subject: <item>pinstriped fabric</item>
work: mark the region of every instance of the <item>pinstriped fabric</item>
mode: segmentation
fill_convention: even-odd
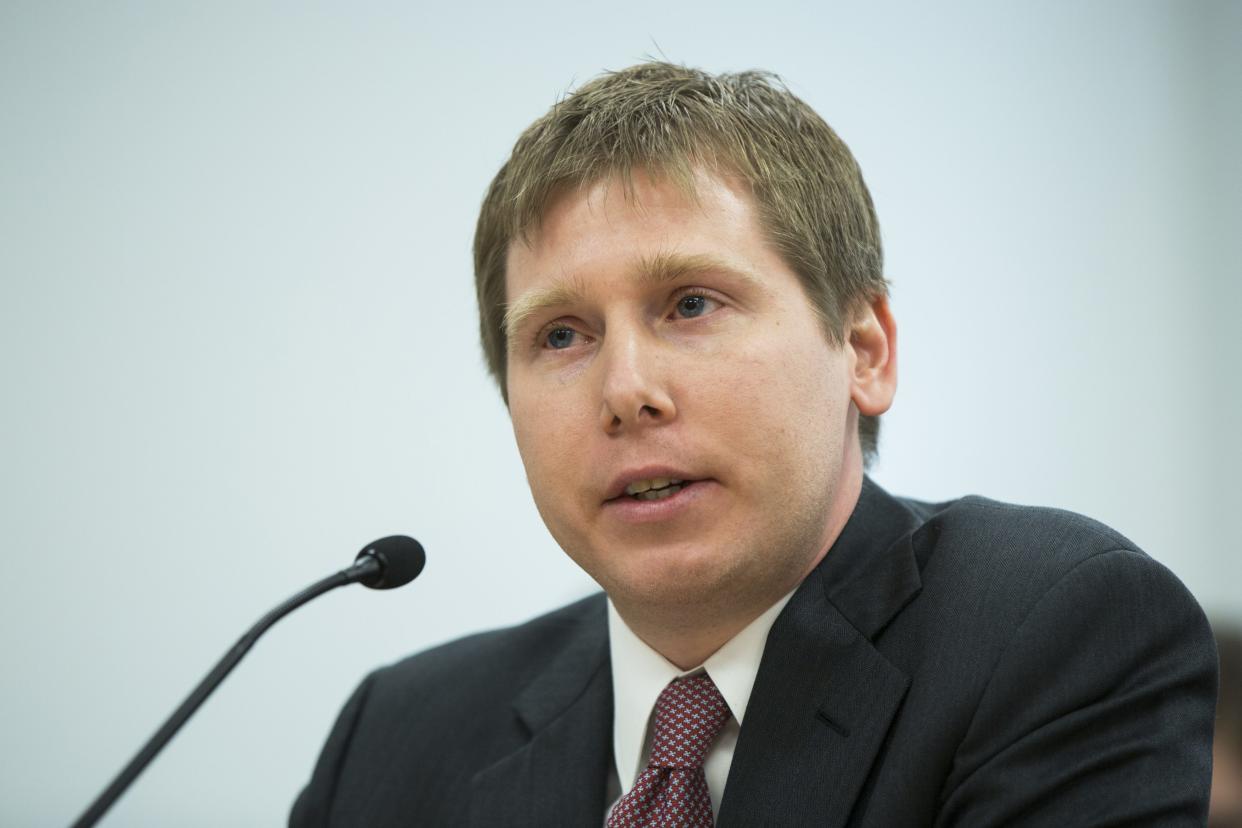
[[[629,792],[616,803],[608,820],[607,828],[710,828],[714,825],[710,797],[702,765],[710,746],[729,717],[731,711],[709,676],[702,674],[670,682],[656,701],[650,761]]]

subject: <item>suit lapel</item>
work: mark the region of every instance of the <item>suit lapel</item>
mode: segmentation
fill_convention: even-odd
[[[520,693],[514,704],[515,714],[531,734],[528,743],[475,776],[472,783],[471,826],[490,826],[593,825],[603,823],[605,791],[612,754],[612,694],[603,596],[589,618],[581,621],[582,630],[547,668]]]
[[[919,522],[912,513],[867,479],[854,514],[822,563],[804,582],[778,618],[770,632],[734,756],[717,824],[721,828],[762,824],[805,824],[845,826],[909,684],[909,678],[885,659],[871,642],[917,593],[921,583],[909,536]]]

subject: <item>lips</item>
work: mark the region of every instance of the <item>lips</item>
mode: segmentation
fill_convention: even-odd
[[[674,495],[684,487],[692,483],[680,479],[656,478],[656,479],[640,481],[629,484],[624,493],[638,500],[654,501]]]
[[[606,490],[604,503],[621,499],[626,500],[655,500],[667,497],[687,486],[700,480],[693,474],[687,471],[670,467],[645,467],[622,473],[614,478]]]
[[[635,495],[626,493],[623,486],[621,493],[603,502],[599,508],[601,520],[615,532],[639,532],[649,539],[651,532],[677,531],[698,525],[711,516],[724,504],[719,500],[722,488],[713,478],[669,477],[683,482],[660,489],[650,489]],[[653,480],[645,474],[637,478],[638,482],[649,482]],[[621,480],[626,486],[636,481]]]

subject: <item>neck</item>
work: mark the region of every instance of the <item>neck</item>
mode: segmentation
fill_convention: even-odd
[[[631,621],[618,606],[618,611],[635,634],[649,646],[682,671],[688,671],[700,666],[726,643],[734,637],[764,611],[760,610],[747,620],[736,619],[731,623],[714,626],[700,625],[692,629],[678,630],[639,621],[637,625]]]

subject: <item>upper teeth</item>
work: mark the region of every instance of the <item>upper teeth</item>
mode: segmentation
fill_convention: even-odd
[[[682,483],[682,480],[669,478],[654,478],[647,480],[635,481],[626,486],[625,491],[628,495],[633,495],[654,489],[662,489],[670,485],[677,485]]]

